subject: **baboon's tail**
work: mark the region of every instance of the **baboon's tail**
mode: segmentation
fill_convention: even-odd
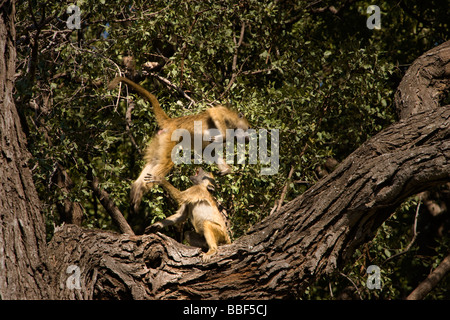
[[[160,128],[164,128],[165,122],[170,119],[161,107],[156,97],[141,86],[132,81],[127,78],[123,77],[117,77],[112,80],[108,86],[108,89],[111,90],[117,86],[119,82],[123,82],[131,86],[135,90],[143,97],[151,103],[157,122]]]

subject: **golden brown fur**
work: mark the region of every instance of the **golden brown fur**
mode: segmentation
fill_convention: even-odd
[[[144,183],[144,177],[149,174],[159,177],[164,177],[170,172],[174,164],[171,158],[171,152],[179,141],[171,141],[172,133],[177,129],[185,129],[189,131],[192,138],[194,133],[194,121],[201,121],[204,135],[208,133],[210,129],[218,129],[224,141],[226,136],[226,129],[241,129],[245,131],[249,130],[249,125],[246,119],[242,115],[235,112],[224,106],[219,106],[211,108],[199,114],[170,119],[160,106],[155,96],[139,85],[128,79],[123,77],[117,77],[109,84],[108,88],[112,89],[120,82],[124,82],[132,87],[152,104],[153,109],[158,124],[161,130],[154,136],[147,147],[145,154],[145,166],[138,178],[132,185],[130,197],[133,211],[137,211],[144,193],[148,191],[154,185]],[[218,165],[221,175],[227,174],[231,172],[231,168],[227,165],[223,159],[219,159]],[[203,149],[211,142],[203,141]]]
[[[165,227],[182,222],[189,218],[195,230],[195,233],[188,233],[190,238],[189,243],[196,246],[205,247],[209,249],[203,256],[203,262],[209,261],[211,256],[217,252],[218,245],[232,243],[226,229],[225,220],[217,207],[216,202],[208,190],[214,190],[214,176],[210,173],[199,169],[196,175],[189,178],[195,185],[181,192],[163,178],[158,178],[150,174],[145,177],[146,182],[160,184],[178,204],[179,208],[175,214],[146,228],[146,233],[156,232]]]

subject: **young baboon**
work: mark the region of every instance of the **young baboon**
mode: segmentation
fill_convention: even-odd
[[[179,208],[175,214],[146,228],[144,233],[152,233],[160,230],[165,227],[182,222],[189,218],[196,232],[188,232],[186,238],[191,245],[201,247],[207,247],[208,251],[201,257],[204,262],[208,262],[212,256],[217,252],[218,245],[232,243],[227,232],[225,220],[219,211],[215,200],[212,196],[209,191],[214,191],[215,187],[215,182],[212,174],[203,170],[200,168],[195,176],[191,176],[190,179],[194,185],[184,191],[180,191],[163,178],[157,177],[149,174],[143,179],[147,183],[152,183],[161,185],[178,204]]]
[[[242,129],[246,135],[246,140],[248,140],[248,135],[249,123],[241,113],[237,113],[224,106],[219,106],[208,109],[200,114],[180,117],[176,118],[169,118],[163,110],[155,96],[139,85],[124,77],[117,77],[107,86],[111,91],[119,82],[123,82],[129,85],[147,100],[151,103],[158,125],[161,128],[148,145],[145,154],[145,166],[137,180],[133,183],[130,194],[132,209],[137,212],[144,193],[148,191],[153,185],[152,183],[144,184],[144,178],[149,174],[158,177],[165,177],[172,168],[174,164],[171,157],[172,150],[179,141],[171,141],[172,133],[177,129],[185,129],[189,131],[192,138],[194,133],[194,121],[201,121],[202,125],[202,135],[206,136],[210,136],[210,129],[219,129],[220,137],[225,141],[227,129]],[[230,173],[231,169],[221,157],[217,162],[221,176]],[[219,138],[219,136],[214,136],[208,141],[202,141],[202,147],[204,148],[215,139]]]

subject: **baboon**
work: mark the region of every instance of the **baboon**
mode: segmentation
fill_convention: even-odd
[[[145,233],[152,233],[160,230],[165,227],[183,222],[189,218],[196,232],[188,232],[186,238],[191,245],[201,247],[207,247],[208,251],[202,255],[202,260],[207,263],[216,252],[219,244],[230,244],[231,240],[227,232],[225,221],[217,206],[216,202],[209,191],[215,191],[215,183],[213,175],[200,168],[195,176],[191,176],[190,179],[194,185],[184,191],[179,190],[173,186],[164,178],[154,176],[148,173],[144,179],[146,183],[160,184],[178,204],[179,208],[176,213],[161,221],[153,224],[145,229]]]
[[[210,143],[218,139],[225,141],[226,133],[226,129],[239,129],[243,130],[247,142],[249,125],[242,113],[238,113],[224,106],[219,106],[210,108],[200,114],[171,118],[164,112],[155,96],[139,85],[124,77],[116,77],[111,82],[108,87],[111,91],[120,81],[128,84],[142,96],[151,103],[158,125],[160,129],[148,145],[144,157],[146,163],[141,173],[132,186],[130,195],[132,211],[137,212],[144,193],[148,191],[154,185],[152,183],[144,184],[144,178],[149,174],[156,177],[165,177],[172,168],[174,164],[171,157],[172,150],[179,141],[172,141],[172,133],[177,129],[185,129],[189,131],[192,138],[194,133],[194,121],[201,121],[202,125],[202,136],[211,136],[210,129],[219,129],[220,135],[210,137],[210,141],[202,141],[202,148],[204,148]],[[217,161],[221,176],[230,173],[231,169],[220,156]]]

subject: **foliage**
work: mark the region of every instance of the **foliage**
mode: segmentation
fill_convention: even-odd
[[[55,204],[66,198],[83,204],[86,227],[114,229],[109,216],[94,197],[86,176],[90,169],[137,232],[141,232],[145,226],[174,212],[174,204],[165,197],[161,189],[153,190],[146,196],[139,216],[128,216],[130,186],[143,166],[142,153],[145,145],[158,129],[150,106],[134,93],[108,91],[105,86],[120,70],[136,76],[146,88],[155,93],[166,112],[172,117],[197,113],[216,103],[229,103],[245,113],[253,128],[280,129],[280,170],[275,176],[260,175],[261,165],[234,165],[234,175],[217,178],[221,188],[216,197],[228,213],[234,238],[239,237],[253,224],[268,215],[280,199],[284,185],[288,186],[285,202],[299,195],[318,180],[315,169],[331,157],[340,161],[370,137],[395,121],[393,95],[406,66],[426,50],[446,40],[448,24],[443,1],[432,1],[426,5],[402,0],[397,6],[383,0],[379,5],[382,11],[382,30],[368,30],[365,26],[367,1],[343,2],[337,13],[326,8],[334,4],[326,0],[316,4],[305,1],[162,1],[77,1],[82,13],[82,27],[80,31],[67,29],[67,4],[54,1],[39,2],[31,0],[21,2],[17,9],[18,78],[16,99],[26,126],[35,182],[45,207],[49,237],[59,218]],[[345,277],[339,274],[320,280],[306,292],[305,298],[327,298],[328,282],[335,293],[349,285],[350,278],[359,288],[363,287],[366,267],[370,264],[381,264],[394,249],[409,242],[411,234],[407,232],[417,204],[411,199],[382,227],[372,242],[355,253],[355,259],[344,268]],[[445,253],[447,235],[435,240],[433,252],[424,257],[419,254],[420,247],[415,246],[406,254],[383,267],[383,288],[381,292],[364,291],[361,297],[390,299],[404,297],[428,272],[427,266],[438,262]],[[55,163],[60,163],[70,175],[74,186],[68,194],[61,192],[52,181]],[[185,190],[190,184],[187,177],[195,171],[191,165],[177,166],[169,178],[175,186]],[[127,57],[133,57],[135,71],[126,66]],[[434,298],[449,297],[437,289]],[[160,81],[153,74],[168,80],[172,85]],[[148,71],[148,61],[158,67]],[[292,179],[286,178],[293,167]],[[131,119],[126,116],[131,109]]]

